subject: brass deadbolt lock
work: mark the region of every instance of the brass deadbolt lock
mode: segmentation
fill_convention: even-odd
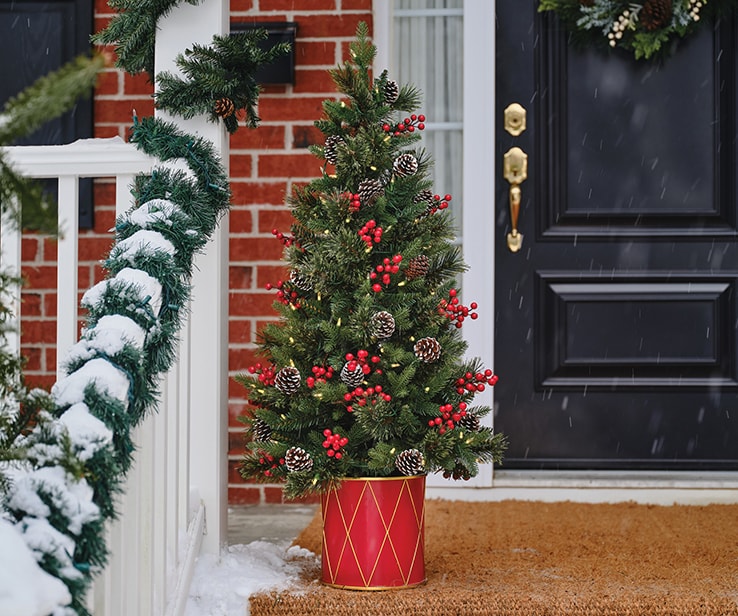
[[[514,136],[520,135],[526,128],[526,110],[518,103],[511,103],[504,111],[504,129],[510,134]]]

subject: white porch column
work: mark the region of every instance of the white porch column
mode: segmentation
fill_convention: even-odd
[[[224,217],[205,253],[195,259],[190,325],[182,333],[183,344],[189,344],[189,372],[184,365],[181,378],[189,389],[190,411],[190,485],[196,489],[206,508],[206,533],[202,545],[203,551],[218,554],[227,539],[227,398],[228,264],[228,218]],[[157,34],[155,67],[156,73],[166,70],[177,73],[173,58],[194,43],[209,44],[214,34],[228,34],[229,3],[225,0],[204,0],[196,6],[184,3],[160,22]],[[228,169],[228,141],[223,125],[207,122],[204,116],[185,121],[157,111],[157,115],[177,122],[184,131],[202,136],[213,143]]]

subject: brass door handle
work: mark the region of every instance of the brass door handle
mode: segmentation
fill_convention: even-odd
[[[518,230],[518,220],[520,211],[521,197],[521,191],[520,184],[527,179],[527,154],[516,146],[509,149],[504,155],[503,168],[503,176],[510,183],[509,196],[509,202],[511,222],[511,232],[507,234],[507,243],[508,247],[511,252],[518,252],[522,245],[523,236]]]

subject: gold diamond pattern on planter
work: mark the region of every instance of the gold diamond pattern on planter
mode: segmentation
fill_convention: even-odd
[[[351,589],[376,590],[414,586],[425,582],[424,557],[425,476],[345,479],[338,488],[332,488],[322,496],[323,533],[322,580],[325,584]]]

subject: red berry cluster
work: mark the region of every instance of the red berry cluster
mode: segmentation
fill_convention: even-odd
[[[477,302],[472,302],[468,307],[460,304],[456,289],[449,289],[449,300],[443,299],[440,301],[438,310],[439,314],[448,317],[450,321],[455,323],[455,328],[461,328],[464,320],[468,317],[475,321],[478,317],[478,313],[472,312],[478,308]]]
[[[453,430],[461,419],[462,417],[466,416],[466,412],[467,404],[464,402],[460,402],[456,411],[453,405],[448,403],[439,407],[440,416],[437,417],[428,421],[428,425],[432,428],[438,426],[440,434],[444,434],[447,430]]]
[[[414,133],[416,126],[418,130],[424,130],[426,117],[423,115],[412,114],[410,117],[406,117],[402,122],[400,122],[394,127],[387,123],[383,124],[383,130],[388,133],[392,132],[393,136],[399,136],[405,133]]]
[[[486,385],[494,386],[499,379],[490,369],[486,369],[483,374],[481,371],[474,374],[468,371],[464,376],[457,379],[456,384],[457,393],[461,395],[471,392],[480,392],[484,391]]]
[[[381,385],[375,386],[366,388],[358,387],[352,391],[344,394],[344,400],[348,403],[352,403],[347,405],[346,410],[351,413],[354,409],[353,404],[363,407],[368,405],[372,406],[376,405],[378,401],[383,400],[389,403],[392,399],[390,395],[384,392]]]
[[[376,282],[372,285],[372,290],[376,293],[381,292],[383,289],[382,284],[388,287],[391,282],[391,274],[395,274],[399,272],[399,265],[402,260],[402,256],[398,254],[393,256],[391,260],[388,258],[384,258],[382,264],[376,266],[375,271],[370,274],[370,279]],[[381,285],[377,280],[381,280]]]
[[[271,233],[278,239],[287,247],[294,245],[299,246],[297,242],[295,237],[293,236],[286,235],[279,231],[278,229],[274,228]]]
[[[268,477],[272,476],[272,471],[285,463],[284,458],[280,458],[278,461],[271,455],[265,452],[262,452],[260,457],[259,462],[264,468],[263,474]]]
[[[378,356],[373,356],[369,359],[369,352],[364,349],[359,349],[355,355],[351,353],[346,353],[345,358],[348,363],[348,368],[349,372],[353,372],[357,366],[361,366],[364,375],[368,375],[371,371],[369,363],[378,364],[382,359]],[[377,373],[381,374],[381,370],[376,370]]]
[[[316,383],[326,383],[327,379],[333,378],[334,370],[331,366],[326,367],[318,366],[313,366],[312,369],[313,376],[305,378],[308,388],[314,388]]]
[[[270,386],[274,384],[276,372],[273,364],[265,366],[258,362],[257,364],[253,365],[248,368],[248,372],[252,374],[258,374],[258,380],[265,386]]]
[[[357,232],[361,239],[366,243],[368,248],[372,247],[373,243],[379,243],[381,240],[383,232],[382,228],[377,226],[376,221],[370,220]]]
[[[296,309],[300,309],[302,306],[299,300],[300,299],[298,294],[294,289],[290,291],[287,287],[286,289],[284,281],[279,280],[275,286],[268,282],[265,287],[268,291],[276,287],[278,289],[277,294],[277,300],[284,305],[291,305]]]
[[[342,437],[337,433],[333,434],[330,429],[324,429],[323,434],[326,438],[323,442],[323,447],[327,450],[325,454],[329,457],[333,457],[339,461],[343,456],[342,449],[348,442],[348,437]]]
[[[440,195],[435,194],[437,195],[433,195],[433,205],[428,209],[427,214],[432,214],[440,210],[444,210],[448,208],[448,202],[452,200],[452,196],[450,194],[446,194],[442,199]]]
[[[357,212],[361,206],[360,197],[358,193],[350,193],[349,196],[349,212]]]

